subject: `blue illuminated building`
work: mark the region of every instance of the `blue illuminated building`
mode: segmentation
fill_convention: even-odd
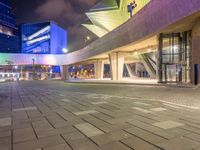
[[[18,30],[16,26],[16,20],[15,16],[12,11],[12,5],[10,0],[0,0],[0,52],[3,53],[17,53],[21,52],[20,39],[18,34]]]
[[[50,22],[38,23],[33,23],[25,24],[21,25],[22,47],[22,53],[47,54],[63,54],[63,49],[66,49],[67,47],[67,32],[55,23],[51,21]]]

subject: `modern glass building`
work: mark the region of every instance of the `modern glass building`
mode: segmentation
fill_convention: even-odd
[[[0,52],[3,53],[17,53],[21,52],[20,44],[20,40],[16,24],[16,20],[15,16],[12,11],[12,5],[10,0],[0,0]]]
[[[22,49],[22,53],[41,54],[63,54],[63,49],[66,49],[67,47],[67,32],[63,29],[53,22],[52,21],[50,22],[37,23],[33,23],[25,24],[21,25]]]

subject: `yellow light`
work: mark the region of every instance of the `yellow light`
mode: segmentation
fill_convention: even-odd
[[[86,39],[89,40],[91,39],[90,36],[87,36]]]
[[[150,48],[146,51],[151,52],[153,50]]]

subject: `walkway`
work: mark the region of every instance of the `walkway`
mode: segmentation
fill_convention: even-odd
[[[3,150],[134,150],[199,150],[200,148],[200,119],[199,117],[200,113],[199,88],[194,89],[145,86],[103,85],[76,84],[64,83],[60,81],[27,81],[18,83],[0,83],[0,149]]]

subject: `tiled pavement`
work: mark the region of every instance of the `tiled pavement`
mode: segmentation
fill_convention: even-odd
[[[0,150],[165,150],[200,150],[200,110],[195,107],[188,107],[182,104],[175,105],[171,103],[167,103],[162,101],[144,98],[111,95],[105,94],[95,94],[89,90],[85,92],[73,90],[76,86],[75,84],[71,91],[67,90],[66,83],[44,82],[42,87],[38,84],[30,82],[28,84],[20,83],[4,83],[0,84]],[[60,84],[54,89],[52,87],[56,84]]]

